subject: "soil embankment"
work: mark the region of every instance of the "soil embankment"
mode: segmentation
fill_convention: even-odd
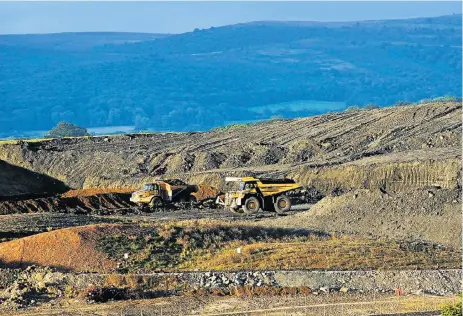
[[[461,166],[461,103],[432,103],[428,104],[343,113],[327,114],[303,119],[267,121],[246,126],[231,126],[204,133],[165,133],[64,139],[0,144],[0,160],[58,179],[74,189],[115,187],[122,188],[136,187],[155,178],[179,178],[190,183],[205,183],[221,188],[225,175],[259,175],[290,176],[308,184],[312,182],[329,191],[333,185],[344,187],[369,188],[385,187],[400,190],[409,186],[422,187],[438,183],[447,188],[454,188],[460,183],[456,172]]]
[[[461,217],[461,191],[435,188],[431,187],[427,189],[414,189],[397,193],[378,190],[373,191],[367,190],[357,190],[337,196],[327,196],[317,203],[307,212],[299,213],[293,216],[280,218],[273,220],[264,220],[262,224],[279,227],[294,227],[318,229],[326,231],[332,231],[345,232],[381,238],[387,238],[403,240],[423,240],[452,246],[456,249],[460,249],[462,228]]]
[[[137,206],[129,201],[130,193],[110,193],[91,195],[74,195],[74,193],[69,193],[70,197],[49,197],[21,200],[14,200],[0,201],[0,215],[4,215],[22,213],[29,213],[52,212],[80,214],[110,214],[114,210],[124,210],[129,213],[130,209]],[[66,193],[64,196],[68,196]]]

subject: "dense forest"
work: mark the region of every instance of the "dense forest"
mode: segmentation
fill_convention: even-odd
[[[462,62],[461,47],[462,33],[461,14],[434,18],[336,23],[294,22],[256,22],[199,30],[181,34],[98,33],[70,33],[35,35],[0,35],[0,133],[16,134],[20,131],[49,129],[61,121],[69,121],[84,127],[132,125],[139,129],[184,131],[189,130],[204,130],[231,122],[250,121],[280,116],[288,118],[318,114],[333,110],[341,110],[353,105],[375,104],[381,106],[389,105],[401,101],[415,102],[422,99],[448,95],[461,96]],[[297,101],[298,106],[273,106]]]

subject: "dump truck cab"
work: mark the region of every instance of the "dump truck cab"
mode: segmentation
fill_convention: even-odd
[[[290,179],[276,179],[245,177],[239,178],[233,177],[227,177],[224,181],[236,183],[235,189],[228,191],[225,195],[223,202],[219,197],[216,203],[221,204],[235,212],[254,213],[260,210],[275,211],[278,213],[283,213],[289,211],[291,207],[291,201],[287,195],[290,192],[303,189],[302,185],[296,183]]]
[[[130,201],[135,203],[141,206],[149,205],[151,207],[161,207],[164,203],[172,201],[172,190],[170,185],[165,182],[160,181],[158,182],[144,184],[143,189],[139,190],[135,192],[131,195]]]
[[[156,209],[168,204],[176,202],[191,202],[195,199],[192,193],[197,192],[199,186],[193,185],[189,185],[179,180],[176,179],[172,180],[160,180],[152,183],[148,183],[143,186],[143,189],[132,193],[130,201],[140,206],[148,206],[152,209]]]

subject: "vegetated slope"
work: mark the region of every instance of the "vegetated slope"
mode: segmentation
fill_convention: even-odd
[[[0,261],[3,266],[19,267],[31,264],[54,267],[79,272],[128,272],[191,271],[199,267],[201,270],[238,271],[245,269],[261,270],[274,269],[324,269],[347,270],[361,268],[403,269],[432,268],[437,265],[441,268],[457,268],[461,267],[458,252],[442,247],[420,244],[418,249],[411,248],[412,244],[389,241],[378,241],[346,236],[342,238],[305,230],[270,228],[258,226],[207,225],[199,226],[197,222],[178,225],[172,223],[158,226],[153,225],[149,226],[106,224],[61,229],[0,244]],[[243,246],[243,255],[235,254],[238,246]],[[364,257],[351,257],[359,252],[363,253]]]
[[[461,191],[435,188],[417,189],[394,193],[387,193],[379,191],[358,190],[338,196],[327,196],[311,208],[308,212],[300,213],[290,217],[280,218],[273,220],[264,220],[263,224],[279,227],[292,227],[309,228],[330,231],[346,232],[375,237],[382,237],[406,240],[424,240],[452,246],[456,249],[461,249],[462,224],[461,219]]]
[[[0,160],[0,200],[8,198],[9,199],[15,197],[25,197],[37,195],[43,196],[49,194],[54,194],[67,191],[66,185],[62,182],[45,175],[34,172],[24,168],[12,165]]]
[[[36,36],[31,39],[24,36],[0,38],[0,88],[4,105],[0,114],[0,132],[6,133],[27,128],[33,130],[48,130],[59,121],[70,120],[82,126],[135,125],[139,128],[151,128],[176,131],[203,130],[229,122],[269,118],[274,115],[270,108],[263,112],[252,111],[253,107],[299,100],[333,101],[364,105],[371,102],[384,105],[403,100],[412,101],[450,94],[461,97],[461,14],[436,18],[342,23],[262,22],[226,26],[153,39],[154,35],[134,36],[136,43],[86,46],[86,41],[100,43],[113,41],[110,34],[107,39],[86,40],[93,34],[68,34]],[[301,109],[287,109],[278,114],[291,118],[323,113],[329,110],[322,105]]]
[[[0,149],[0,159],[19,166],[57,178],[74,188],[111,188],[136,187],[155,178],[179,178],[192,183],[205,183],[221,188],[226,175],[253,175],[288,176],[327,193],[334,189],[377,188],[396,190],[434,185],[452,189],[460,186],[461,162],[461,105],[457,103],[434,103],[428,104],[344,113],[336,113],[295,120],[273,120],[245,126],[231,126],[203,133],[168,133],[76,138],[1,144]]]

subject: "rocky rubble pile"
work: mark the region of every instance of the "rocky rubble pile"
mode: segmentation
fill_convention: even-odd
[[[236,286],[252,286],[257,287],[266,285],[270,285],[275,286],[277,284],[274,278],[274,274],[270,272],[264,271],[258,271],[256,272],[245,272],[231,273],[209,272],[204,273],[199,275],[199,282],[200,287],[205,288],[218,288]]]
[[[209,289],[227,289],[235,287],[268,287],[268,286],[285,288],[296,287],[302,287],[309,288],[314,295],[334,292],[383,293],[392,293],[399,289],[405,294],[422,294],[447,295],[458,293],[460,287],[461,270],[419,270],[385,271],[373,270],[375,271],[254,271],[232,272],[194,272],[177,274],[177,278],[182,282],[196,288]]]
[[[3,308],[12,309],[16,309],[29,306],[37,305],[43,302],[52,300],[64,296],[63,282],[64,274],[54,272],[52,268],[31,266],[23,270],[18,273],[14,282],[4,289],[0,294],[0,303]]]

